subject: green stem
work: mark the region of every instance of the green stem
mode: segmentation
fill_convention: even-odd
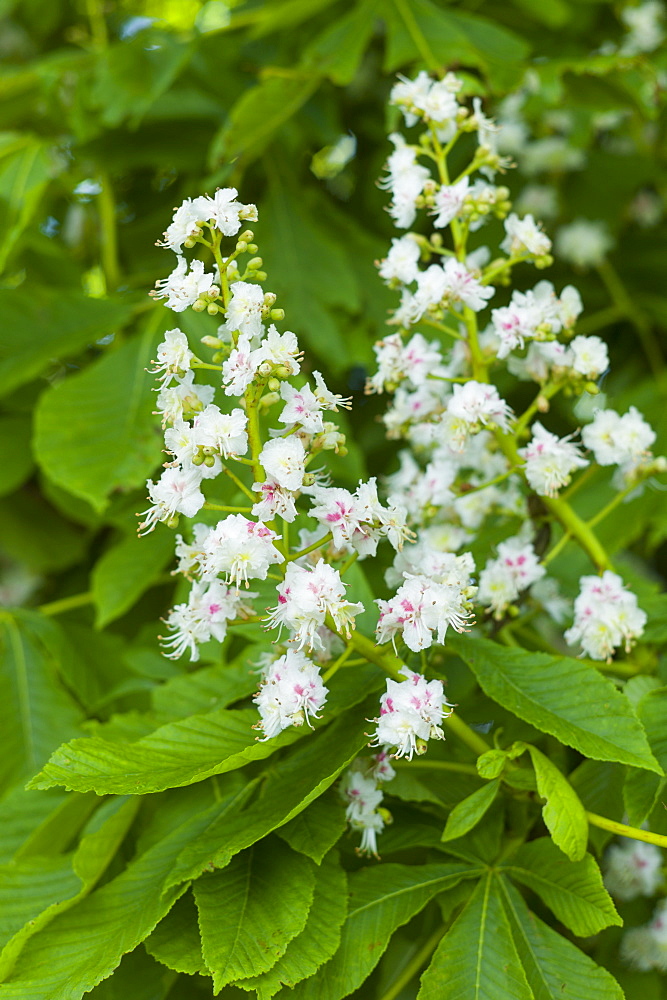
[[[473,493],[481,491],[489,487],[497,484],[503,481],[520,470],[514,467],[504,473],[499,475],[493,479],[482,484],[465,490],[460,490],[458,496],[467,496]]]
[[[559,539],[545,555],[541,561],[542,566],[547,566],[552,560],[556,558],[568,542],[571,540],[572,536],[569,532],[564,532],[560,539]]]
[[[322,677],[323,682],[327,682],[348,659],[353,651],[354,647],[349,643],[344,651],[329,668]]]
[[[251,513],[252,508],[248,507],[244,507],[224,505],[214,504],[216,503],[205,502],[203,506],[204,509],[234,513],[242,513],[244,514]]]
[[[208,363],[196,359],[190,362],[190,367],[194,369],[205,369],[217,371],[222,371],[222,366]]]
[[[420,322],[427,326],[429,326],[457,340],[462,340],[464,339],[461,334],[445,324],[438,321],[422,317]]]
[[[411,10],[407,0],[394,0],[394,4],[407,29],[408,33],[429,70],[439,75],[441,69],[441,65],[434,55]]]
[[[587,468],[583,470],[572,484],[561,494],[561,498],[569,502],[570,498],[598,471],[598,467],[594,464],[590,464]]]
[[[116,208],[112,185],[109,175],[105,172],[100,175],[101,190],[97,198],[97,203],[100,227],[100,247],[101,259],[108,292],[114,292],[118,287],[121,280],[121,275],[118,256],[116,213]]]
[[[516,257],[512,257],[503,261],[493,268],[485,272],[484,273],[481,282],[483,285],[487,285],[492,280],[500,274],[507,270],[511,269],[515,265],[529,259],[530,255],[527,254]]]
[[[543,405],[543,400],[548,400],[554,396],[564,386],[563,382],[549,383],[541,388],[534,400],[517,420],[514,429],[514,433],[517,437],[521,435],[535,413],[541,410]]]
[[[314,551],[326,544],[333,539],[331,532],[329,532],[304,549],[287,557],[286,561],[288,562],[293,561]]]
[[[442,926],[428,938],[424,944],[415,954],[389,988],[379,1000],[393,1000],[401,994],[405,988],[426,964],[445,933],[446,928]]]
[[[243,483],[229,468],[223,465],[223,471],[235,484],[253,503],[257,502],[257,498]]]
[[[662,835],[635,828],[593,813],[587,811],[586,814],[589,824],[596,827],[613,833],[620,836],[656,845],[663,848],[667,848],[667,836]]]
[[[635,482],[620,492],[595,515],[586,522],[591,529],[605,518],[609,514],[631,493],[636,490],[639,484],[638,482]]]
[[[92,41],[95,48],[102,50],[107,48],[109,41],[107,27],[101,0],[86,0],[86,9],[90,27]]]
[[[90,604],[94,602],[94,596],[92,591],[74,595],[57,600],[38,606],[37,610],[41,613],[48,616],[53,616]]]
[[[252,458],[251,460],[255,481],[261,483],[265,481],[266,477],[264,470],[259,461],[259,457],[263,446],[260,429],[258,399],[261,394],[262,389],[252,385],[246,390],[246,403],[247,427],[248,441],[250,446]]]
[[[353,552],[349,557],[343,564],[339,570],[339,575],[342,577],[347,570],[355,563],[359,556],[359,552]]]

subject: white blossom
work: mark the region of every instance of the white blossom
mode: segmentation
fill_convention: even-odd
[[[246,335],[250,338],[259,337],[262,331],[262,312],[264,305],[264,293],[261,286],[243,281],[236,281],[231,286],[232,296],[226,312],[226,324],[229,329]]]
[[[194,355],[189,347],[186,335],[178,327],[165,332],[164,339],[157,349],[157,359],[154,363],[155,367],[150,371],[155,374],[162,372],[159,379],[163,386],[169,386],[173,379],[182,378],[190,368]]]
[[[153,505],[141,514],[145,519],[139,526],[141,535],[151,531],[159,521],[170,522],[179,514],[192,518],[203,506],[205,498],[200,489],[201,475],[196,468],[185,470],[178,468],[167,468],[156,484],[151,480],[147,481],[148,492]]]
[[[166,306],[175,312],[179,313],[184,311],[191,306],[202,296],[217,294],[218,290],[215,284],[215,276],[204,271],[204,263],[199,260],[193,260],[188,268],[188,263],[184,257],[179,257],[176,267],[168,277],[157,281],[155,290],[150,293],[153,298],[166,298]]]
[[[603,871],[605,885],[608,891],[619,900],[628,901],[641,896],[649,897],[654,895],[664,880],[662,875],[663,857],[659,848],[654,845],[623,837],[619,842],[609,847],[606,853]]]
[[[167,651],[165,655],[176,660],[189,649],[191,662],[199,659],[199,645],[213,638],[220,642],[224,640],[227,630],[227,623],[238,616],[241,603],[241,598],[237,591],[233,591],[218,581],[208,583],[194,582],[187,603],[176,605],[164,620],[172,635],[162,639],[162,645]]]
[[[317,630],[325,624],[325,616],[330,615],[336,628],[348,636],[354,625],[353,617],[363,611],[363,604],[352,604],[345,599],[345,587],[337,570],[320,559],[314,567],[305,568],[290,562],[287,567],[284,581],[278,585],[278,604],[271,612],[267,619],[267,627],[285,626],[294,633],[293,639],[301,650],[304,646],[322,648],[323,644]]]
[[[416,652],[431,646],[434,640],[442,644],[449,626],[458,632],[466,631],[472,617],[468,607],[470,592],[467,580],[464,586],[458,583],[439,583],[423,575],[407,576],[405,581],[398,589],[395,596],[388,601],[376,600],[380,610],[377,632],[378,643],[383,643],[390,639],[394,642],[399,631],[406,646]]]
[[[258,458],[268,477],[272,479],[282,488],[288,490],[299,490],[303,484],[306,453],[300,438],[293,436],[285,438],[275,438],[264,444]]]
[[[467,175],[463,179],[452,185],[444,185],[436,192],[431,213],[436,216],[433,221],[434,228],[443,228],[449,225],[460,213],[465,201],[469,186],[469,179]]]
[[[546,571],[540,564],[532,545],[525,543],[520,536],[506,540],[498,545],[498,554],[496,558],[488,560],[480,575],[477,599],[481,604],[488,606],[496,618],[501,618],[507,607],[517,599],[520,593],[542,578]]]
[[[501,249],[513,256],[519,256],[527,253],[538,258],[549,254],[551,247],[551,241],[541,230],[538,225],[530,214],[520,218],[516,213],[511,213],[505,221],[506,238],[501,244]]]
[[[206,538],[203,544],[203,555],[201,561],[201,574],[204,579],[212,579],[221,574],[225,574],[227,584],[233,584],[238,588],[243,583],[248,587],[248,580],[252,578],[265,580],[270,566],[284,561],[284,556],[273,543],[281,538],[261,521],[255,522],[239,514],[231,514],[218,523]]]
[[[579,219],[557,230],[555,242],[555,250],[558,257],[580,268],[586,268],[598,266],[602,263],[609,251],[613,246],[613,240],[610,236],[603,222]]]
[[[163,426],[183,418],[187,415],[194,415],[212,402],[215,391],[213,386],[194,383],[194,371],[188,371],[185,376],[174,385],[161,387],[156,400],[157,412],[162,415]]]
[[[412,234],[408,234],[399,238],[392,239],[392,245],[386,257],[379,263],[379,275],[386,282],[398,281],[408,285],[418,278],[419,271],[420,247]]]

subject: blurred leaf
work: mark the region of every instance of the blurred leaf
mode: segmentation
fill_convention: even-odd
[[[213,977],[214,993],[218,992],[226,984],[258,975],[269,970],[285,952],[290,941],[304,929],[313,899],[315,887],[315,866],[277,839],[254,846],[239,854],[221,871],[198,878],[193,888],[198,911],[204,960]]]
[[[501,996],[507,1000],[533,1000],[533,996],[516,950],[495,877],[490,872],[480,882],[464,909],[439,943],[429,966],[422,976],[417,1000],[485,1000]]]
[[[160,314],[156,312],[142,334],[106,354],[83,372],[71,376],[42,394],[36,415],[35,454],[45,472],[58,484],[86,500],[99,512],[108,506],[110,493],[116,489],[128,489],[138,486],[154,469],[159,456],[158,430],[151,411],[154,403],[152,378],[146,371],[156,345],[157,328],[165,322]]]
[[[593,935],[609,925],[622,926],[622,920],[618,915],[611,898],[604,887],[598,866],[592,856],[587,854],[579,861],[566,860],[550,838],[543,837],[523,845],[502,868],[512,877],[537,893],[558,919],[577,935],[584,937]]]
[[[258,156],[279,130],[308,100],[320,84],[320,78],[317,74],[299,73],[295,75],[268,75],[256,85],[245,92],[232,109],[225,123],[214,137],[209,154],[209,164],[212,169],[219,165],[221,161],[234,161],[240,157],[250,158]]]
[[[5,394],[36,377],[56,360],[69,356],[125,325],[133,310],[132,303],[111,299],[92,299],[82,294],[62,289],[22,286],[17,289],[0,289],[0,394]]]
[[[354,268],[343,248],[331,239],[327,231],[319,226],[316,213],[305,204],[303,197],[285,177],[282,168],[273,173],[268,201],[262,208],[262,215],[271,219],[271,226],[261,236],[261,248],[277,292],[283,297],[287,315],[286,322],[320,358],[325,355],[333,370],[338,372],[348,366],[350,358],[340,326],[334,316],[338,311],[353,312],[359,307],[359,293]]]
[[[0,497],[10,493],[19,487],[30,475],[35,465],[30,446],[32,428],[30,417],[18,416],[0,416],[0,438],[3,442],[3,460],[0,469]]]
[[[38,493],[27,488],[13,495],[0,498],[0,548],[7,554],[26,565],[35,572],[46,572],[67,567],[81,560],[87,544],[87,533],[62,518]]]
[[[60,642],[56,625],[34,612],[16,610],[12,613],[6,611],[0,612],[0,712],[5,751],[0,762],[0,787],[4,788],[39,769],[56,746],[76,733],[81,719],[81,711],[59,682],[56,650]]]
[[[152,697],[153,704],[157,712],[176,718],[181,718],[199,713],[225,708],[255,692],[258,688],[259,678],[247,662],[247,657],[244,653],[239,661],[229,664],[225,663],[199,669],[192,673],[177,676],[154,689]]]
[[[8,156],[4,155],[0,161],[0,231],[3,235],[0,239],[0,273],[4,270],[8,257],[17,241],[35,213],[53,170],[48,147],[41,139],[25,134],[22,138],[22,146]]]
[[[377,12],[380,5],[378,0],[364,0],[359,6],[334,22],[321,34],[316,37],[305,49],[304,62],[318,72],[325,75],[339,86],[345,86],[352,81],[364,53],[375,30]]]
[[[101,628],[120,616],[135,604],[141,595],[154,583],[174,557],[174,535],[167,530],[157,529],[143,538],[132,534],[124,538],[116,545],[106,551],[96,564],[92,574],[92,589],[97,611],[96,626]]]
[[[385,71],[390,72],[417,58],[426,61],[429,69],[452,67],[459,65],[477,67],[485,73],[493,85],[502,88],[510,87],[518,82],[529,47],[524,39],[489,19],[450,8],[444,10],[429,0],[413,0],[409,3],[392,1],[384,6],[381,16],[387,20],[388,41],[385,56]]]
[[[190,46],[165,33],[155,34],[149,45],[143,33],[133,39],[109,47],[97,61],[96,76],[90,94],[91,104],[101,110],[101,121],[108,127],[114,128],[127,118],[130,128],[136,128],[153,103],[173,82],[190,57],[192,51]]]
[[[629,703],[616,687],[593,667],[573,658],[506,648],[487,639],[454,635],[447,641],[474,672],[485,693],[514,714],[578,750],[584,755],[599,760],[619,761],[660,773],[662,769],[651,753],[644,732]]]

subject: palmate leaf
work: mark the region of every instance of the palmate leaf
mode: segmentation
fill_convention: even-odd
[[[57,917],[43,930],[32,938],[22,952],[10,978],[2,987],[2,996],[18,1000],[76,1000],[113,972],[123,957],[148,936],[184,891],[186,886],[167,887],[166,883],[178,854],[211,823],[214,817],[234,807],[235,795],[231,795],[213,806],[191,816],[130,863],[123,872],[67,912]]]
[[[164,570],[174,557],[174,538],[172,533],[161,526],[146,537],[139,537],[135,534],[129,535],[103,554],[96,564],[92,574],[92,589],[96,612],[96,625],[99,629],[119,617],[136,603],[139,598]]]
[[[203,954],[206,965],[213,978],[215,993],[229,983],[268,971],[284,954],[290,941],[304,929],[315,891],[315,865],[277,839],[270,839],[239,853],[224,870],[203,876],[195,882],[193,889],[198,911]]]
[[[346,872],[339,865],[337,852],[332,851],[323,860],[322,864],[315,872],[315,890],[312,905],[303,931],[290,941],[284,954],[268,972],[260,976],[243,980],[236,984],[244,990],[256,990],[258,1000],[269,1000],[283,985],[289,989],[314,974],[320,966],[333,956],[339,946],[342,926],[346,918],[348,905]]]
[[[367,743],[365,718],[370,714],[361,705],[358,722],[343,717],[305,740],[277,765],[273,767],[266,777],[261,794],[244,809],[219,820],[215,818],[182,852],[175,863],[170,879],[174,884],[195,878],[210,867],[224,867],[235,854],[255,843],[297,815],[326,790],[358,754]]]
[[[175,676],[163,684],[154,688],[152,694],[152,703],[155,711],[162,715],[176,719],[227,707],[237,701],[246,697],[256,691],[258,686],[258,676],[251,666],[253,658],[252,653],[257,647],[250,647],[245,650],[241,657],[231,663],[224,663],[198,669],[194,673]]]
[[[288,995],[296,1000],[310,1000],[313,996],[321,1000],[339,1000],[359,987],[378,963],[388,944],[391,934],[415,915],[439,892],[451,888],[464,878],[474,878],[483,871],[464,864],[432,864],[411,866],[394,864],[384,864],[358,871],[349,877],[350,900],[348,918],[343,928],[340,946],[334,956],[311,977],[298,984]],[[283,990],[277,995],[282,999],[287,1000],[288,990]]]
[[[499,1000],[533,1000],[533,993],[529,986],[515,946],[494,875],[489,872],[480,882],[466,906],[438,945],[430,965],[422,976],[417,1000]]]
[[[610,974],[598,966],[572,943],[545,924],[529,911],[523,897],[501,876],[498,881],[503,902],[512,930],[516,947],[535,1000],[603,1000],[624,1000],[623,991]]]
[[[524,844],[502,868],[512,877],[536,892],[561,922],[579,936],[590,936],[611,925],[623,925],[611,898],[604,887],[600,871],[592,855],[586,854],[581,861],[567,861],[549,838],[545,837]]]
[[[585,756],[597,760],[622,762],[662,774],[662,768],[651,752],[643,729],[625,696],[593,667],[576,659],[506,648],[490,640],[453,634],[447,642],[474,672],[481,687],[488,696],[520,718],[577,750]]]

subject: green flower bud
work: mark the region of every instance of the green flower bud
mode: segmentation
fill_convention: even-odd
[[[209,302],[206,312],[210,315],[216,315],[219,311],[219,306],[214,302]]]
[[[281,308],[277,308],[271,310],[269,315],[271,320],[278,322],[283,320],[285,316],[285,311]]]
[[[200,298],[196,300],[196,301],[192,306],[193,311],[198,312],[203,312],[207,307],[207,302]]]
[[[263,264],[263,261],[261,257],[253,257],[247,264],[246,266],[248,270],[256,270],[261,268]]]
[[[280,382],[277,378],[273,377],[268,380],[267,384],[267,388],[269,389],[271,393],[277,393],[280,388]]]
[[[253,231],[249,230],[245,230],[239,235],[239,240],[247,243],[252,241],[254,237]]]

